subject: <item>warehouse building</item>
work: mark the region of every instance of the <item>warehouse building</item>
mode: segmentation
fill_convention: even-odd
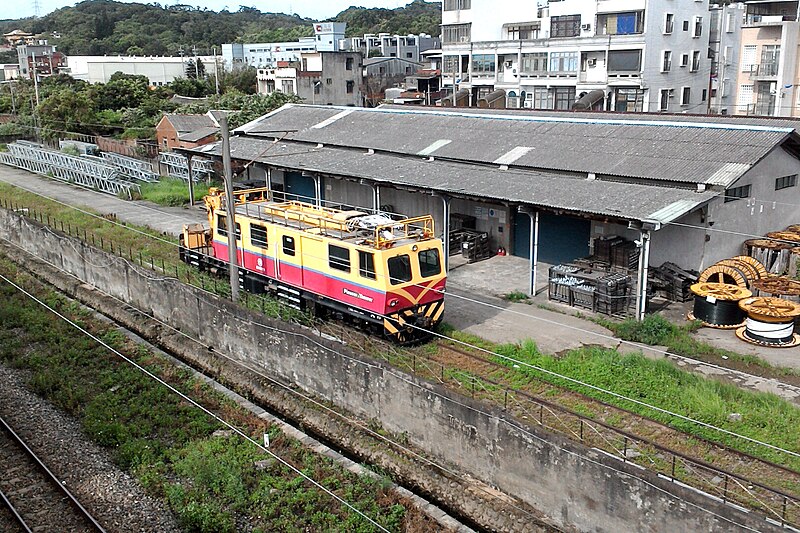
[[[698,269],[740,252],[745,233],[759,235],[800,221],[800,196],[797,192],[800,144],[793,122],[758,119],[738,120],[733,117],[703,117],[477,110],[385,106],[373,109],[299,105],[287,105],[236,130],[231,144],[233,159],[254,163],[248,167],[249,178],[267,183],[291,198],[302,198],[322,204],[369,207],[406,215],[433,214],[440,235],[465,226],[488,234],[492,248],[530,258],[534,273],[539,262],[555,264],[590,255],[596,238],[618,235],[636,241],[641,251],[634,269],[645,280],[648,266],[670,261],[684,268]],[[219,143],[196,149],[197,153],[220,155]]]

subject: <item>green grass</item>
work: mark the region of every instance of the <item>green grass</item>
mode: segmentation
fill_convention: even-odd
[[[524,364],[515,369],[516,373],[564,387],[624,408],[667,424],[684,432],[709,439],[795,469],[800,469],[800,460],[758,445],[671,416],[643,405],[647,404],[789,450],[797,450],[800,442],[800,409],[776,395],[749,391],[680,369],[668,360],[651,360],[640,354],[623,355],[615,350],[593,347],[587,347],[570,351],[558,357],[541,354],[532,340],[523,343],[496,346],[494,351],[505,357],[493,357],[495,361],[509,367],[515,364],[512,359],[554,372],[637,401],[642,404],[619,398],[534,369]],[[742,421],[730,422],[727,416],[732,413],[742,413]],[[664,334],[660,327],[644,331],[659,338]]]
[[[211,434],[223,426],[215,420],[33,302],[7,283],[0,285],[0,362],[30,371],[29,386],[41,396],[78,419],[87,435],[107,450],[118,465],[136,475],[150,492],[166,500],[187,532],[233,532],[244,522],[255,531],[373,531],[372,525],[236,434],[217,436]],[[405,529],[408,511],[380,480],[352,474],[326,458],[321,457],[235,405],[184,371],[126,339],[120,332],[71,301],[48,290],[6,260],[0,258],[0,271],[42,298],[49,305],[78,322],[111,345],[124,352],[213,411],[220,413],[259,441],[265,431],[271,435],[271,449],[393,532]],[[431,525],[415,511],[412,525],[423,530]]]
[[[530,303],[530,298],[527,294],[520,291],[511,291],[513,292],[503,295],[503,299],[507,300],[511,302],[521,302]]]
[[[179,207],[189,203],[189,184],[185,181],[179,179],[169,178],[162,178],[158,183],[146,183],[141,186],[142,194],[142,199],[161,205],[175,207]],[[194,186],[194,199],[197,201],[202,201],[203,197],[208,194],[208,185],[203,183],[196,183]]]
[[[159,205],[179,207],[188,203],[189,197],[188,183],[184,180],[168,178],[162,178],[158,183],[149,183],[141,185],[141,191],[142,199],[150,201]],[[194,200],[201,201],[208,193],[209,185],[197,182],[194,186]]]
[[[710,358],[717,359],[728,359],[741,362],[748,367],[758,367],[764,369],[774,369],[780,374],[791,374],[795,372],[790,369],[773,367],[766,361],[756,356],[742,354],[715,347],[707,343],[695,339],[690,335],[701,327],[701,322],[697,321],[678,326],[669,321],[661,315],[653,314],[646,316],[643,322],[629,319],[619,322],[601,318],[592,318],[595,322],[611,330],[615,335],[624,340],[651,345],[665,346],[673,353],[689,357],[704,359]]]

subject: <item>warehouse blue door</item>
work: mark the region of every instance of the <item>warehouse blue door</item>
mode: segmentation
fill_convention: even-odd
[[[314,203],[316,199],[314,178],[308,176],[304,176],[300,173],[286,172],[284,177],[285,183],[286,200],[297,200],[310,203]]]
[[[554,264],[567,262],[589,255],[589,243],[591,226],[589,220],[565,216],[554,215],[547,213],[539,213],[539,261]],[[528,215],[523,213],[516,213],[514,223],[514,246],[513,255],[524,257],[529,257],[530,229],[530,220]]]

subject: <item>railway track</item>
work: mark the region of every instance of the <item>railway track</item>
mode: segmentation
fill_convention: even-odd
[[[0,418],[0,464],[5,465],[0,474],[0,504],[3,508],[2,516],[12,519],[12,531],[35,532],[53,532],[57,531],[65,533],[106,532],[103,528],[39,458],[35,454],[19,435],[10,427],[6,421]]]

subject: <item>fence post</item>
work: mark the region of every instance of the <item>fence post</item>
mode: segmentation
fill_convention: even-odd
[[[624,443],[623,458],[624,462],[628,462],[627,461],[628,439],[626,435],[624,438]]]
[[[507,388],[504,392],[504,411],[507,411],[508,393],[508,389]]]
[[[723,498],[723,503],[727,503],[728,482],[728,475],[725,475],[724,481]]]
[[[676,457],[673,453],[672,461],[671,478],[674,483],[675,478],[676,466]]]
[[[580,422],[580,440],[583,444],[584,440],[584,421],[581,417]]]

